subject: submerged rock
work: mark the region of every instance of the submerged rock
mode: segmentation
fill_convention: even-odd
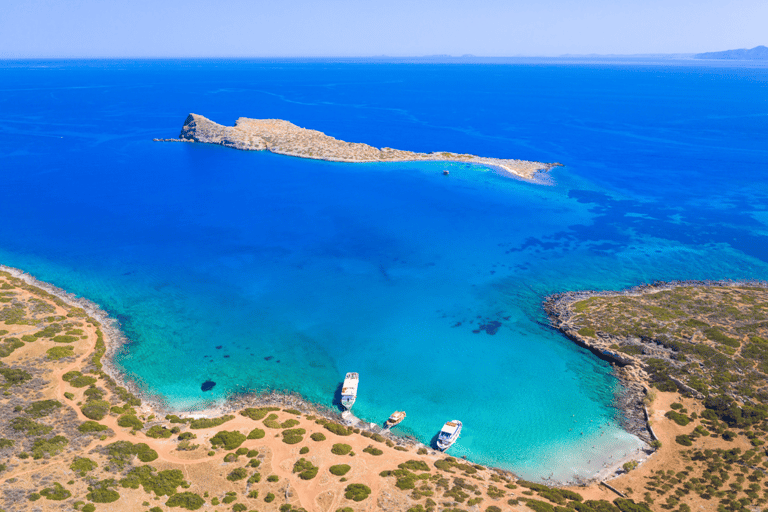
[[[216,384],[214,381],[208,380],[201,384],[201,390],[204,392],[211,390]]]

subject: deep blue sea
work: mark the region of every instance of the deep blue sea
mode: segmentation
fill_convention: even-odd
[[[465,432],[450,454],[511,469],[528,478],[585,476],[597,470],[606,454],[621,456],[640,443],[621,429],[612,401],[618,389],[609,367],[550,329],[540,304],[548,294],[575,289],[613,289],[668,279],[768,279],[768,68],[690,63],[526,63],[502,65],[231,61],[0,61],[0,261],[96,302],[118,319],[130,341],[116,363],[142,387],[180,411],[198,410],[234,392],[274,390],[299,393],[310,401],[331,406],[345,371],[361,373],[356,416],[380,424],[395,409],[409,413],[398,431],[428,442],[447,419],[463,419]],[[229,125],[238,117],[281,118],[344,140],[425,152],[441,150],[560,163],[547,186],[509,179],[483,167],[437,163],[344,164],[313,161],[198,144],[152,142],[153,137],[176,137],[189,111]],[[496,335],[476,330],[491,320],[502,323]],[[211,392],[200,391],[205,380],[217,382]]]

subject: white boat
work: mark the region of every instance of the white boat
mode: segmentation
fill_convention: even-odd
[[[439,450],[444,451],[451,447],[459,437],[462,427],[462,422],[458,420],[452,420],[445,423],[438,435],[437,441],[436,443]]]
[[[386,422],[385,428],[390,428],[402,422],[406,415],[405,411],[396,411],[390,416]]]
[[[356,400],[358,388],[359,378],[358,373],[354,372],[351,372],[346,374],[344,382],[342,386],[341,401],[343,407],[348,410],[353,406]]]

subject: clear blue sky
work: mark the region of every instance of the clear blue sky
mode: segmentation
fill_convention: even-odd
[[[750,47],[768,43],[768,0],[331,0],[40,0],[0,0],[0,58],[49,57],[216,57],[424,55],[434,54],[496,56],[581,54],[688,53]]]

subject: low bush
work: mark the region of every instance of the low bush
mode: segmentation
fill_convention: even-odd
[[[247,439],[260,439],[265,437],[265,431],[259,428],[255,428],[248,434]]]
[[[191,420],[189,424],[191,429],[204,429],[216,427],[235,418],[231,415],[226,415],[218,418],[203,418],[199,419]]]
[[[317,432],[312,434],[311,433],[310,437],[313,441],[317,441],[318,442],[326,440],[326,436],[319,432]]]
[[[349,472],[352,466],[345,464],[340,464],[338,465],[334,465],[329,468],[330,473],[336,476],[343,476]]]
[[[237,468],[229,473],[226,478],[230,481],[238,481],[244,479],[248,476],[246,469],[242,468]]]
[[[332,422],[328,422],[323,425],[326,429],[335,434],[341,436],[348,436],[352,434],[352,430],[342,425]]]
[[[267,479],[268,482],[275,482],[279,481],[279,476],[273,474],[268,476]]]
[[[227,450],[233,450],[239,447],[247,438],[246,436],[238,431],[220,431],[210,439],[211,446],[220,446]]]
[[[82,423],[78,428],[81,433],[85,433],[102,432],[108,429],[108,427],[95,421],[88,420]]]
[[[52,456],[61,452],[69,442],[66,437],[59,435],[49,439],[38,439],[34,441],[31,452],[34,459],[40,459],[47,456]]]
[[[274,494],[270,492],[265,496],[264,501],[267,503],[274,501],[275,497],[275,495]]]
[[[47,416],[64,405],[56,400],[42,400],[31,403],[28,407],[24,409],[25,413],[34,418],[39,418]]]
[[[59,360],[68,357],[74,356],[74,348],[71,346],[58,346],[50,348],[46,352],[47,358],[50,360]]]
[[[349,484],[345,489],[345,498],[352,500],[357,502],[362,501],[370,495],[371,491],[370,487],[363,484]]]
[[[110,406],[109,402],[102,400],[93,400],[87,402],[81,408],[83,415],[92,420],[102,420],[107,414],[109,412]]]
[[[124,415],[119,417],[117,422],[120,427],[129,428],[136,430],[142,429],[144,425],[136,416],[132,415]]]
[[[399,468],[408,470],[417,471],[428,471],[430,470],[429,466],[426,462],[418,460],[409,460],[405,462],[398,465]]]
[[[5,385],[10,386],[19,385],[31,380],[32,376],[29,372],[21,369],[9,368],[0,368],[0,375],[2,375],[5,380]]]
[[[174,433],[170,430],[163,426],[156,425],[148,429],[145,434],[150,438],[161,439],[166,439],[170,438]]]
[[[303,436],[306,432],[306,430],[302,428],[298,428],[296,429],[287,429],[282,431],[283,442],[287,444],[297,444],[303,441]]]
[[[73,471],[78,472],[80,476],[84,476],[88,472],[93,470],[97,468],[97,464],[89,458],[83,457],[78,457],[73,460],[69,467]]]
[[[189,510],[196,510],[202,507],[205,502],[199,495],[189,492],[182,492],[172,495],[166,502],[166,506],[171,507],[180,507]]]
[[[689,424],[691,420],[687,415],[676,412],[671,410],[666,413],[665,412],[665,416],[681,426],[685,426]]]
[[[22,417],[16,417],[9,422],[12,429],[18,432],[23,431],[27,437],[35,437],[48,434],[52,431],[53,427],[40,423],[38,423],[28,418]]]
[[[197,438],[196,434],[189,432],[183,432],[179,434],[178,439],[180,441],[196,439]]]
[[[350,453],[352,449],[351,445],[338,443],[339,444],[334,444],[332,447],[331,452],[336,455],[346,455]]]
[[[293,473],[298,473],[299,478],[305,480],[309,480],[313,478],[318,474],[319,468],[313,465],[312,462],[307,460],[301,457],[294,465],[293,469]]]
[[[364,453],[368,453],[375,456],[378,456],[383,454],[382,450],[369,445],[369,446],[364,449],[363,450]]]
[[[40,491],[40,495],[44,496],[47,500],[61,501],[65,500],[71,496],[71,492],[63,487],[59,482],[54,482],[53,487],[45,488]]]
[[[141,485],[146,493],[153,493],[158,496],[170,496],[176,493],[179,486],[185,485],[183,474],[180,470],[165,470],[157,472],[152,466],[146,465],[134,468],[129,471],[124,479],[120,480],[120,485],[125,488],[129,488],[138,489]]]
[[[264,407],[262,408],[246,408],[240,412],[241,415],[257,421],[262,419],[266,417],[269,412],[280,410],[279,408],[273,407]]]

